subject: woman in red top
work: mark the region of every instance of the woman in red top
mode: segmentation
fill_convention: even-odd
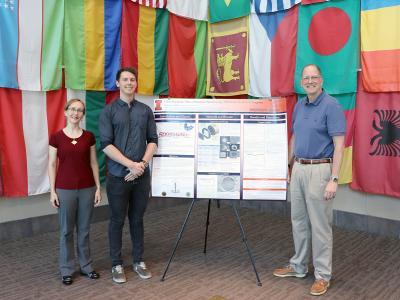
[[[99,274],[93,270],[89,246],[89,238],[90,224],[94,206],[100,204],[101,198],[100,185],[94,135],[90,132],[82,129],[79,124],[85,113],[85,105],[80,99],[70,99],[65,106],[65,115],[67,119],[67,126],[50,137],[49,148],[49,166],[48,170],[50,182],[50,201],[53,206],[59,208],[60,238],[60,270],[63,284],[70,285],[73,281],[72,276],[75,270],[74,265],[74,229],[76,225],[77,237],[77,250],[80,267],[80,273],[92,279],[99,279]]]

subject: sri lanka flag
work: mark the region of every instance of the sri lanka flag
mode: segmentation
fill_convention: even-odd
[[[264,97],[290,95],[294,93],[293,80],[294,82],[295,58],[297,39],[298,7],[294,7],[288,10],[265,14],[258,14],[252,13],[250,16],[250,33],[249,40],[250,59],[249,68],[250,88],[249,95],[257,97]]]
[[[369,0],[362,0],[361,5],[361,51],[362,81],[366,91],[375,92],[381,92],[400,91],[400,0],[387,0],[383,1]]]
[[[0,3],[0,87],[4,87],[34,91],[51,90],[60,88],[62,81],[62,46],[64,11],[64,0],[31,0],[27,1],[13,0],[2,0]]]

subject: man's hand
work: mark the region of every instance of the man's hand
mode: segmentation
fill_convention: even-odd
[[[330,180],[327,185],[324,194],[324,199],[328,201],[329,200],[333,200],[331,199],[335,198],[338,185],[338,183],[331,180]]]
[[[144,173],[145,169],[144,164],[141,162],[133,162],[129,165],[128,169],[134,176],[139,177]]]

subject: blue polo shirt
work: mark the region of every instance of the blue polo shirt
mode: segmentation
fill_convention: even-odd
[[[304,97],[296,104],[293,115],[293,124],[292,131],[295,135],[294,148],[294,156],[301,158],[313,159],[326,158],[332,158],[334,150],[333,136],[345,136],[346,124],[343,109],[336,99],[332,97],[323,91],[314,102],[309,102],[308,97]]]

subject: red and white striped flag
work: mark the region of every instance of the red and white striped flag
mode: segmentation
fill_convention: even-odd
[[[38,194],[48,192],[49,188],[49,183],[47,171],[48,161],[48,145],[49,135],[63,128],[65,123],[64,112],[64,106],[66,102],[66,89],[56,91],[46,92],[23,91],[12,89],[0,88],[0,149],[1,169],[3,189],[3,196],[22,196]]]
[[[132,0],[132,1],[141,5],[148,6],[146,7],[159,8],[165,8],[167,4],[167,0]]]

